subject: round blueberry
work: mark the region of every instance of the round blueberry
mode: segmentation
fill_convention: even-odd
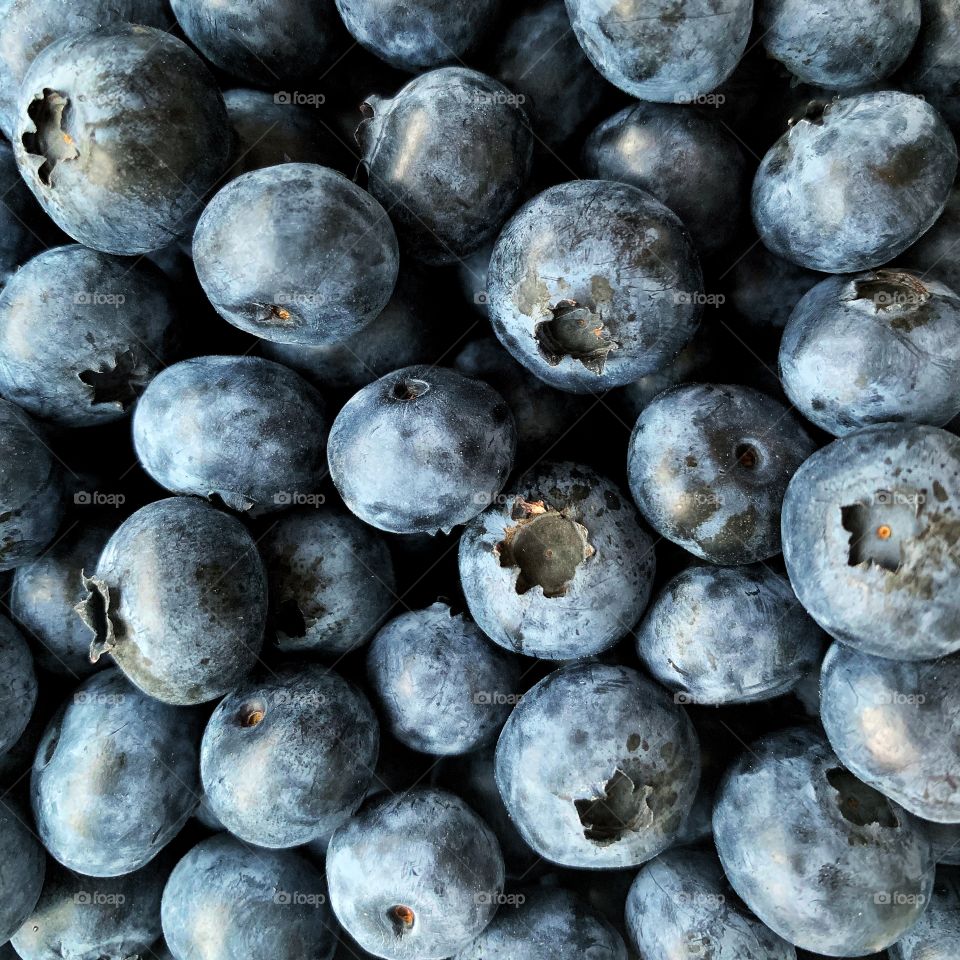
[[[46,864],[46,854],[30,824],[29,814],[5,799],[0,804],[0,857],[6,868],[0,872],[0,944],[4,944],[14,935],[34,909],[43,889]]]
[[[38,685],[31,653],[26,641],[18,629],[5,616],[0,616],[0,756],[13,747],[27,728],[37,699]]]

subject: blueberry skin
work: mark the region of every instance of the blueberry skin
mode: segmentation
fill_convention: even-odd
[[[655,549],[630,502],[613,483],[586,466],[569,463],[545,464],[524,476],[521,485],[500,498],[465,529],[459,545],[460,580],[472,617],[491,640],[508,650],[544,659],[561,660],[588,657],[607,649],[632,630],[649,600],[655,571]]]
[[[85,34],[69,36],[50,45],[31,63],[19,95],[14,147],[20,173],[52,219],[75,240],[102,252],[133,256],[158,249],[188,232],[204,195],[224,171],[231,151],[231,133],[224,103],[211,74],[189,47],[169,34],[150,27],[120,24]]]
[[[86,679],[64,703],[49,724],[38,747],[31,778],[31,797],[37,831],[49,853],[61,864],[88,877],[114,877],[128,874],[146,865],[174,838],[195,808],[199,798],[199,746],[203,718],[197,711],[181,709],[159,702],[133,687],[118,670],[107,670]]]
[[[456,955],[455,960],[578,960],[629,960],[621,935],[588,903],[574,893],[560,889],[530,888],[517,895],[523,898],[516,906],[504,906],[482,934],[466,949]]]
[[[934,280],[903,270],[879,270],[851,277],[829,277],[818,284],[798,302],[783,333],[779,357],[780,373],[786,395],[807,419],[836,436],[843,436],[870,424],[907,421],[943,426],[960,412],[960,297],[949,288]]]
[[[327,428],[324,402],[316,390],[289,368],[261,358],[245,356],[205,356],[174,363],[153,380],[138,403],[133,420],[134,445],[142,466],[155,481],[173,492],[218,498],[234,511],[264,513],[285,509],[299,497],[315,495],[325,470],[324,457]]]
[[[287,163],[246,173],[233,180],[214,196],[199,219],[193,241],[193,258],[200,283],[217,312],[230,323],[261,338],[290,343],[314,344],[334,341],[356,333],[381,313],[393,291],[400,265],[397,239],[387,213],[373,197],[332,169],[313,164]]]
[[[626,904],[626,925],[632,945],[645,960],[671,960],[695,950],[702,956],[722,958],[726,960],[796,960],[796,949],[729,900],[723,871],[714,853],[687,848],[669,851],[643,867],[631,885]]]
[[[369,177],[369,192],[389,209],[404,252],[428,264],[448,264],[469,256],[494,237],[519,200],[530,169],[533,140],[528,121],[514,94],[496,80],[474,70],[451,67],[433,70],[410,81],[393,98],[368,97],[362,109],[365,117],[357,131],[363,166]]]
[[[267,610],[266,574],[252,538],[239,521],[195,498],[175,497],[150,503],[129,517],[110,538],[97,563],[95,574],[82,580],[90,594],[76,609],[91,630],[91,658],[96,662],[106,652],[134,684],[149,695],[169,704],[199,704],[223,695],[244,678],[256,662],[262,644]]]
[[[336,0],[336,6],[348,31],[361,46],[395,68],[410,73],[421,73],[446,63],[461,62],[482,37],[496,15],[499,5],[497,0],[484,0],[454,8],[441,0],[416,0],[412,3],[392,0]]]
[[[520,690],[520,662],[491,644],[478,627],[464,616],[455,616],[446,603],[435,603],[426,609],[404,613],[388,622],[373,639],[367,654],[367,677],[385,723],[392,735],[410,748],[439,757],[471,752],[495,740]]]
[[[953,136],[937,112],[923,100],[897,91],[880,91],[833,101],[822,109],[822,115],[801,118],[767,151],[755,176],[752,192],[753,220],[764,244],[775,254],[807,268],[832,273],[848,273],[878,267],[901,254],[933,224],[945,206],[957,167],[957,151]]]
[[[796,0],[758,0],[758,26],[763,32],[763,45],[769,57],[781,62],[795,76],[804,82],[840,91],[872,84],[891,74],[903,64],[913,46],[921,25],[921,1],[916,0],[817,0],[813,3]]]
[[[897,76],[896,82],[909,92],[924,96],[940,112],[954,130],[960,129],[960,105],[956,95],[960,87],[960,8],[956,0],[921,0],[921,22],[919,35],[904,68]]]
[[[0,860],[6,867],[0,874],[0,944],[5,944],[34,909],[43,887],[46,864],[46,855],[31,826],[29,814],[5,800],[0,805]]]
[[[509,718],[497,743],[496,779],[507,810],[527,843],[540,855],[553,862],[579,869],[614,869],[638,866],[670,846],[692,807],[699,777],[699,749],[696,734],[684,711],[657,685],[630,668],[589,662],[561,667],[526,693]]]
[[[276,960],[331,960],[336,948],[336,938],[322,874],[304,857],[295,851],[254,849],[223,832],[197,844],[174,868],[163,894],[161,912],[164,937],[173,960],[194,960],[201,955],[209,960],[234,960],[241,957],[270,957]]]
[[[53,538],[63,516],[64,504],[63,475],[40,425],[18,407],[4,400],[0,400],[0,446],[5,451],[0,466],[0,572],[11,570],[40,556]]]
[[[330,476],[349,509],[367,524],[393,533],[434,533],[470,521],[500,492],[509,474],[516,445],[516,433],[511,412],[503,399],[488,385],[440,367],[412,366],[394,372],[363,388],[344,405],[331,428],[328,446]]]
[[[680,702],[708,704],[750,703],[779,696],[789,691],[818,663],[823,634],[802,608],[787,580],[761,564],[736,568],[694,566],[684,570],[665,585],[636,632],[637,653],[655,679],[677,694]]]
[[[914,663],[881,659],[835,643],[823,662],[821,678],[821,716],[829,741],[843,762],[858,777],[924,820],[952,823],[960,822],[960,653],[932,662]]]
[[[130,957],[154,957],[150,948],[161,935],[160,909],[162,892],[172,864],[165,854],[161,860],[119,879],[85,877],[64,868],[52,861],[48,866],[41,896],[34,909],[12,938],[11,942],[21,960],[125,960]]]
[[[15,274],[0,294],[0,394],[35,416],[69,428],[103,424],[124,416],[147,384],[172,358],[177,342],[177,315],[166,277],[148,261],[132,262],[77,245],[69,245],[40,253]]]
[[[17,268],[41,250],[43,246],[42,237],[44,216],[32,194],[20,176],[10,145],[0,140],[0,189],[3,199],[0,209],[0,291],[14,273]]]
[[[744,208],[743,199],[748,189],[748,175],[745,155],[736,140],[717,122],[694,108],[674,104],[636,103],[614,114],[594,129],[584,144],[582,158],[586,175],[595,179],[623,182],[651,193],[678,216],[689,230],[698,252],[706,257],[718,254],[735,238]]]
[[[381,625],[396,600],[396,585],[390,552],[381,537],[348,513],[303,508],[280,516],[257,542],[267,570],[279,650],[292,653],[314,653],[328,657],[339,657],[365,644]]]
[[[923,831],[901,808],[845,771],[824,738],[811,731],[799,728],[778,732],[756,743],[730,767],[719,789],[713,816],[714,838],[728,881],[750,909],[775,932],[797,946],[831,956],[856,957],[883,949],[901,937],[921,916],[933,883],[931,847]]]
[[[202,783],[212,812],[234,836],[260,847],[275,848],[300,846],[337,827],[360,805],[373,774],[378,754],[379,730],[375,714],[365,696],[351,684],[319,664],[302,663],[270,671],[245,682],[219,703],[204,731],[200,757]]]
[[[503,860],[496,838],[483,821],[459,798],[444,790],[416,788],[402,794],[374,798],[334,833],[327,850],[326,871],[332,907],[342,926],[362,948],[388,960],[442,960],[465,948],[481,933],[496,913],[504,882]]]
[[[714,0],[683,0],[679,3],[658,0],[654,3],[638,1],[615,3],[610,0],[565,0],[575,35],[591,62],[609,82],[633,96],[646,101],[684,103],[696,102],[697,97],[708,93],[729,77],[744,53],[753,18],[753,0],[735,0],[727,4]]]
[[[782,404],[749,387],[688,383],[662,393],[649,404],[638,419],[629,443],[627,468],[630,488],[643,516],[657,532],[702,559],[719,564],[745,564],[767,559],[780,551],[779,517],[782,499],[790,477],[816,447],[801,424]]]
[[[892,424],[869,427],[829,444],[804,463],[791,480],[782,507],[783,558],[795,593],[808,612],[832,637],[865,653],[902,660],[930,660],[960,650],[960,600],[954,587],[959,568],[953,549],[957,536],[955,515],[960,496],[960,439],[935,427]]]
[[[14,746],[27,727],[37,699],[38,687],[31,653],[26,641],[15,625],[4,616],[0,616],[0,756]]]
[[[274,89],[279,81],[313,78],[334,61],[343,45],[343,31],[332,0],[251,0],[171,0],[172,9],[185,35],[209,61],[222,70],[252,84]]]
[[[650,194],[629,185],[604,181],[581,180],[550,187],[524,205],[505,227],[493,249],[487,277],[488,308],[495,335],[517,360],[552,387],[579,393],[596,392],[631,382],[668,364],[696,332],[701,312],[702,274],[689,234],[676,215]]]
[[[960,940],[960,869],[940,866],[937,870],[929,905],[919,920],[889,951],[890,960],[952,960],[956,955],[957,944]]]

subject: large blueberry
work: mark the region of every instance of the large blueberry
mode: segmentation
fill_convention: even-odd
[[[517,442],[512,413],[502,397],[486,384],[440,367],[414,366],[395,371],[362,389],[340,410],[329,433],[328,458],[331,477],[348,508],[368,524],[394,533],[434,533],[470,521],[501,491],[510,471]]]
[[[20,632],[5,616],[0,616],[0,754],[6,753],[16,743],[28,725],[37,699],[38,687],[30,648]]]
[[[372,799],[333,835],[327,853],[326,868],[332,907],[340,923],[361,947],[389,960],[441,960],[468,946],[481,933],[496,913],[504,882],[504,866],[497,840],[485,823],[459,798],[443,790],[418,788],[399,795]]]
[[[198,704],[223,695],[245,677],[256,662],[263,640],[267,608],[266,574],[251,536],[239,521],[195,498],[176,497],[151,503],[130,516],[111,537],[97,562],[95,572],[83,578],[90,594],[76,608],[92,631],[91,656],[95,661],[108,652],[131,681],[151,696],[170,704]]]
[[[355,333],[378,316],[391,298],[399,267],[398,241],[386,212],[372,196],[332,169],[314,164],[288,163],[259,169],[236,178],[216,194],[199,219],[191,247],[197,274],[205,293],[219,314],[239,328],[269,340],[310,344],[334,341]]]
[[[554,862],[582,869],[610,869],[638,866],[670,846],[692,807],[699,776],[699,748],[693,727],[685,713],[662,688],[630,668],[594,663],[563,666],[527,692],[509,717],[496,748],[496,778],[507,809],[524,838],[538,854]]]
[[[8,283],[0,296],[0,394],[36,416],[69,427],[92,426],[124,416],[150,380],[171,360],[176,343],[176,312],[165,276],[148,261],[132,262],[77,245],[70,245],[46,251],[28,262]]]
[[[748,703],[785,694],[814,667],[820,654],[823,634],[803,609],[786,580],[762,564],[737,568],[694,566],[683,571],[666,584],[637,631],[637,652],[653,676],[675,693],[680,701],[705,704]]]
[[[134,444],[141,463],[155,481],[172,491],[219,499],[233,510],[262,513],[283,509],[297,502],[308,503],[316,496],[325,470],[324,457],[327,428],[324,403],[317,391],[289,368],[261,358],[242,356],[205,356],[183,361],[168,368],[153,380],[137,405],[133,422]]]
[[[699,323],[702,279],[699,263],[688,232],[674,213],[647,192],[622,183],[588,180],[552,186],[524,205],[503,230],[494,247],[487,277],[488,308],[495,334],[518,361],[552,386],[580,393],[599,391],[631,382],[668,364],[692,337]]]
[[[42,249],[45,217],[35,199],[19,174],[11,146],[0,140],[0,194],[2,198],[0,205],[0,290],[5,285],[17,268]]]
[[[595,67],[615,86],[642,100],[689,104],[711,91],[730,76],[744,52],[752,24],[753,0],[645,0],[566,0],[568,13],[578,40]]]
[[[401,742],[414,749],[434,755],[464,754],[494,741],[520,691],[520,668],[517,660],[491,644],[476,625],[463,616],[455,616],[447,604],[436,603],[424,610],[405,613],[386,623],[371,643],[367,657],[367,672],[370,685],[388,729]]]
[[[4,799],[0,804],[0,862],[4,863],[0,874],[0,944],[5,944],[19,928],[35,907],[43,888],[46,863],[46,855],[32,828],[28,812]]]
[[[876,656],[910,660],[932,659],[960,650],[960,593],[955,589],[960,570],[957,509],[960,504],[960,438],[934,427],[890,424],[870,427],[835,441],[812,456],[793,476],[784,499],[782,517],[783,554],[792,586],[807,611],[834,638]]]
[[[752,194],[753,219],[762,240],[772,252],[805,267],[832,273],[854,272],[880,266],[899,255],[934,223],[944,207],[957,169],[957,149],[952,134],[935,109],[922,99],[896,91],[882,91],[836,100],[801,118],[766,153],[755,177]]]
[[[255,849],[223,832],[196,845],[175,867],[163,892],[161,911],[163,932],[168,949],[175,960],[234,960],[238,958],[268,957],[272,960],[331,960],[336,948],[335,926],[327,902],[323,875],[297,851]]]
[[[941,866],[937,870],[934,884],[927,908],[919,920],[889,951],[890,960],[954,960],[960,940],[960,869]]]
[[[923,912],[933,881],[931,847],[923,831],[905,811],[846,770],[821,735],[799,728],[779,732],[753,744],[729,769],[718,792],[713,819],[715,842],[729,882],[751,910],[776,933],[798,946],[832,956],[856,957],[886,948],[910,928]]]
[[[637,103],[623,109],[600,124],[588,137],[583,147],[583,161],[587,176],[598,179],[619,181],[648,191],[675,213],[689,230],[698,251],[704,255],[713,255],[722,251],[736,235],[743,210],[748,181],[746,160],[740,145],[720,124],[705,114],[686,106],[651,103]]]
[[[195,710],[170,706],[150,697],[131,685],[117,669],[96,673],[77,688],[52,719],[38,747],[31,778],[31,795],[37,831],[49,853],[62,864],[88,877],[115,877],[135,871],[149,862],[174,838],[195,808],[199,798],[199,746],[203,717]]]
[[[412,256],[429,263],[450,263],[468,256],[494,237],[519,200],[530,168],[533,140],[526,117],[517,100],[502,84],[477,71],[452,67],[431,71],[412,80],[392,98],[369,96],[363,108],[365,118],[356,132],[371,192],[390,212],[402,245]]]
[[[50,45],[31,63],[19,95],[14,147],[21,174],[52,219],[71,237],[94,249],[117,254],[137,254],[157,250],[188,231],[205,194],[225,169],[231,150],[231,133],[223,99],[210,73],[191,49],[168,33],[148,27],[122,24],[67,37]]]
[[[939,110],[954,130],[960,130],[960,100],[957,95],[960,84],[960,4],[955,0],[921,0],[921,22],[919,34],[907,62],[895,81],[904,89],[922,96]]]
[[[547,464],[524,476],[520,484],[473,521],[462,534],[459,552],[460,579],[471,613],[479,626],[496,643],[511,651],[541,658],[560,660],[587,657],[606,649],[631,631],[648,603],[655,570],[654,548],[631,503],[612,482],[585,466],[569,463]]]
[[[771,557],[780,550],[779,511],[787,484],[796,469],[816,448],[798,419],[780,403],[748,387],[689,383],[660,394],[641,414],[632,433],[628,454],[628,474],[631,491],[644,517],[661,534],[702,559],[721,564],[751,563]]]

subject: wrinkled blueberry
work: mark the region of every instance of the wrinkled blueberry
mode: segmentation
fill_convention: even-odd
[[[5,867],[0,873],[0,944],[5,944],[34,909],[43,888],[46,863],[46,855],[30,823],[29,814],[6,799],[0,802],[0,859]]]
[[[6,617],[0,615],[0,755],[15,745],[28,726],[37,698],[38,688],[31,652],[22,634]]]

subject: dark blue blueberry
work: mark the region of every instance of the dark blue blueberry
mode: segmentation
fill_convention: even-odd
[[[362,389],[340,410],[331,429],[328,448],[330,475],[347,507],[368,524],[395,533],[435,533],[468,522],[499,494],[509,474],[517,441],[512,414],[504,400],[488,385],[440,367],[414,366],[395,371]]]
[[[336,948],[335,927],[328,904],[323,876],[305,857],[295,851],[255,849],[223,832],[198,844],[176,865],[164,890],[161,911],[164,938],[173,960],[230,960],[259,957],[275,960],[331,960]]]
[[[890,960],[954,960],[960,940],[960,869],[942,866],[936,870],[936,878],[927,908],[919,920],[889,951]]]
[[[728,881],[746,904],[768,927],[795,945],[832,956],[856,957],[884,949],[903,935],[922,914],[934,880],[930,844],[921,828],[905,811],[846,770],[821,735],[799,728],[780,732],[753,744],[729,770],[719,791],[714,812],[714,838]]]
[[[334,834],[327,851],[326,870],[333,910],[346,931],[363,948],[388,960],[439,960],[466,948],[484,929],[496,913],[504,885],[504,866],[497,840],[483,821],[459,798],[443,790],[420,788],[397,795],[372,799]]]
[[[204,356],[174,364],[153,380],[139,402],[133,420],[134,445],[142,466],[155,481],[172,491],[219,499],[234,511],[273,512],[319,496],[318,489],[325,470],[324,457],[327,428],[324,403],[317,391],[289,368],[261,358],[245,356]]]
[[[799,119],[766,153],[755,177],[752,195],[753,218],[762,241],[774,253],[806,268],[834,273],[848,273],[880,266],[901,254],[933,224],[945,206],[957,167],[957,148],[951,133],[935,109],[921,99],[896,91],[881,91],[833,101]]]
[[[5,865],[0,874],[0,944],[5,944],[34,909],[43,888],[46,863],[46,855],[33,830],[28,813],[5,799],[0,805],[0,861]]]
[[[0,189],[3,200],[0,204],[0,290],[20,266],[42,249],[43,243],[45,217],[35,199],[20,176],[11,147],[8,143],[0,141]]]
[[[374,198],[334,170],[314,164],[286,163],[242,174],[217,193],[201,215],[193,239],[193,257],[200,283],[217,312],[234,326],[268,340],[311,344],[335,341],[356,333],[380,314],[393,292],[399,266],[397,239],[387,213]]]
[[[506,723],[496,749],[496,778],[508,812],[530,847],[552,862],[581,869],[615,869],[640,865],[670,846],[690,811],[699,779],[699,748],[693,727],[685,713],[664,690],[633,669],[587,662],[558,669],[524,695]]]
[[[720,565],[750,563],[774,556],[780,549],[779,511],[787,484],[796,469],[816,448],[798,419],[782,404],[749,387],[690,383],[662,393],[649,404],[638,419],[630,441],[627,464],[630,488],[642,514],[657,532],[701,558]]]
[[[487,277],[488,309],[496,336],[519,362],[552,386],[583,394],[629,383],[668,364],[694,335],[701,314],[702,274],[689,234],[675,214],[648,193],[626,184],[586,180],[552,186],[524,205],[505,227],[494,247]]]
[[[197,711],[170,706],[150,697],[133,687],[117,669],[96,673],[77,688],[52,719],[38,747],[31,780],[32,805],[38,833],[49,853],[63,865],[88,877],[114,877],[133,872],[151,861],[175,836],[196,807],[199,797],[199,745],[203,718]]]
[[[938,109],[954,130],[960,130],[960,105],[956,96],[960,77],[960,22],[956,0],[921,0],[921,21],[919,34],[904,68],[895,79],[906,90],[924,97]]]
[[[4,753],[16,744],[28,725],[37,699],[38,687],[30,649],[19,630],[4,616],[0,616],[0,754]]]
[[[189,47],[169,34],[149,27],[120,24],[85,34],[69,36],[50,45],[30,64],[19,96],[14,146],[20,172],[50,217],[75,240],[102,252],[131,255],[157,250],[188,231],[206,193],[225,170],[233,142],[223,99],[206,67]]]
[[[835,441],[812,456],[794,475],[784,499],[782,516],[783,554],[793,589],[808,612],[832,637],[873,655],[909,660],[933,659],[960,650],[960,595],[956,589],[960,561],[955,550],[960,530],[956,514],[960,500],[960,438],[934,427],[890,424],[870,427]]]
[[[175,306],[165,276],[149,262],[130,262],[76,244],[48,250],[28,262],[7,284],[0,296],[0,394],[37,417],[70,427],[93,426],[124,416],[150,380],[171,360],[177,342]]]
[[[83,578],[90,594],[76,608],[91,630],[91,658],[95,661],[107,653],[134,684],[151,696],[172,704],[199,704],[223,695],[245,677],[256,662],[263,640],[267,608],[267,577],[251,536],[239,521],[197,499],[175,497],[148,504],[129,517],[110,538],[96,565],[96,572]]]
[[[523,476],[522,484],[501,497],[465,529],[458,549],[461,584],[473,619],[494,642],[513,652],[559,661],[590,656],[607,649],[632,630],[648,602],[655,570],[654,543],[640,525],[636,511],[618,488],[591,468],[570,463],[546,464]]]
[[[488,76],[472,70],[454,67],[433,70],[412,80],[391,98],[369,96],[363,107],[365,118],[356,132],[371,193],[389,210],[402,245],[414,258],[433,264],[452,263],[473,253],[493,238],[518,202],[530,168],[533,140],[528,121],[514,94]]]

